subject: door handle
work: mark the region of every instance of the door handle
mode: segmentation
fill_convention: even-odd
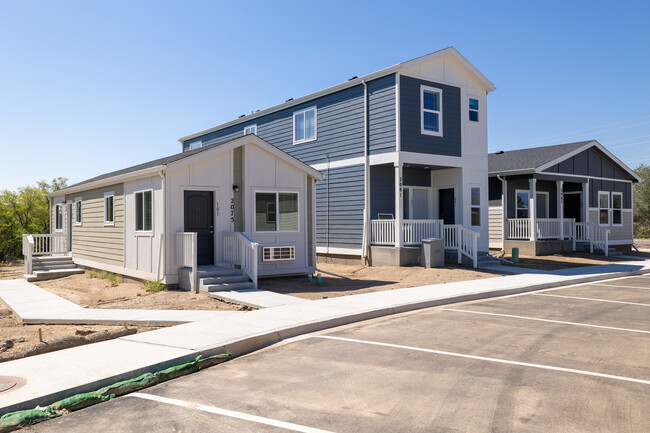
[[[208,233],[212,234],[215,232],[211,231]]]

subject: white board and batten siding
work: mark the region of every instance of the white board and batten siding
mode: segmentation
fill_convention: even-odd
[[[122,183],[68,195],[64,198],[67,203],[72,203],[80,196],[82,200],[82,220],[80,225],[72,224],[72,254],[75,261],[88,266],[91,262],[112,267],[120,268],[124,266],[124,192]],[[105,225],[105,194],[113,192],[114,220],[112,225]],[[64,231],[67,231],[67,222],[69,217],[74,218],[75,208],[74,204],[72,216],[67,214],[68,205],[64,207],[64,219],[63,223]],[[53,198],[52,214],[54,219],[55,204],[63,202],[64,197]]]
[[[244,203],[244,215],[249,215],[244,220],[244,231],[260,244],[260,255],[264,246],[295,246],[295,260],[291,261],[263,262],[260,257],[259,269],[260,275],[268,275],[306,273],[310,272],[308,255],[311,254],[308,250],[309,223],[308,200],[307,188],[311,188],[310,179],[305,173],[293,166],[279,159],[274,157],[264,150],[254,145],[246,145],[244,151],[244,171],[246,181]],[[297,232],[259,232],[255,230],[255,195],[256,191],[265,192],[298,192],[299,221]]]
[[[500,206],[495,206],[493,207],[489,207],[489,247],[492,249],[503,249],[503,208]]]

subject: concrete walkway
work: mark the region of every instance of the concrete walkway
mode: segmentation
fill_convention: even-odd
[[[547,274],[528,274],[376,292],[286,305],[199,321],[129,336],[117,339],[6,362],[0,364],[0,376],[19,376],[28,382],[22,387],[8,392],[0,393],[0,414],[16,410],[42,406],[77,393],[90,391],[120,380],[188,361],[199,355],[207,356],[230,351],[235,357],[290,337],[371,318],[450,303],[493,297],[616,277],[650,272],[650,261],[632,263],[622,262],[606,265],[567,269]]]
[[[309,300],[288,295],[285,295],[273,292],[256,289],[243,289],[239,290],[219,291],[209,293],[209,295],[218,299],[229,302],[234,302],[239,304],[257,308],[266,308],[299,303],[304,302],[309,302]]]

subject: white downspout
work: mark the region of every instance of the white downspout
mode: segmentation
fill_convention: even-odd
[[[497,175],[497,179],[501,180],[502,186],[502,248],[500,249],[505,250],[505,241],[508,236],[507,229],[508,231],[507,204],[507,183],[505,178],[500,175]]]
[[[363,234],[362,257],[367,259],[370,240],[370,194],[369,189],[370,185],[369,160],[369,151],[368,116],[368,88],[366,80],[361,80],[364,87],[364,219]]]
[[[165,222],[166,222],[165,216],[166,212],[166,198],[165,194],[166,190],[165,188],[166,180],[164,170],[160,170],[158,174],[161,179],[163,203],[162,201],[162,226],[160,235],[158,261],[156,275],[156,281],[159,282],[162,278],[160,277],[161,263],[162,263],[163,274],[165,272],[165,261],[164,247],[165,243],[164,234],[166,230]]]

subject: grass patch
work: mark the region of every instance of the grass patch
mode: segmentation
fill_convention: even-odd
[[[123,276],[114,274],[110,272],[105,271],[99,272],[95,271],[91,271],[87,274],[87,278],[94,279],[92,278],[104,279],[109,282],[111,286],[116,286],[124,282]]]
[[[159,292],[165,290],[166,287],[164,283],[153,281],[148,281],[145,283],[146,291],[150,293],[154,293]]]

